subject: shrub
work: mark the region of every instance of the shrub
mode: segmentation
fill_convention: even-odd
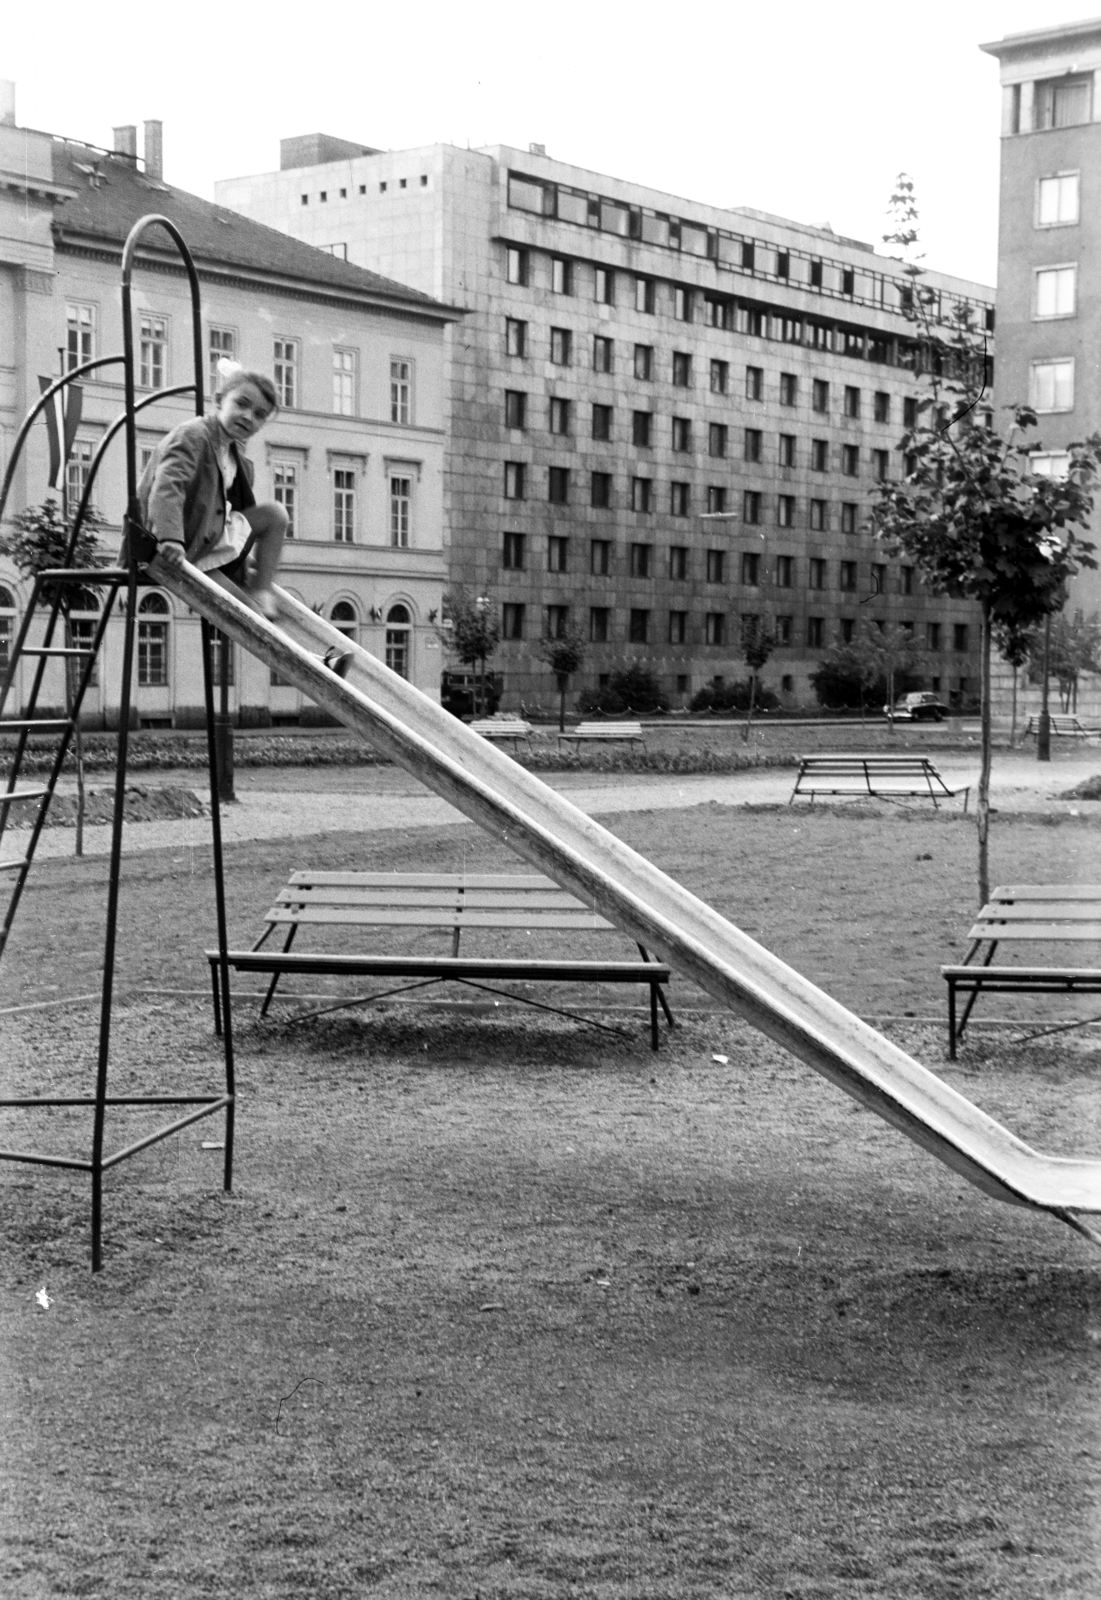
[[[689,710],[695,712],[713,711],[718,712],[747,711],[750,703],[751,687],[750,679],[734,683],[725,683],[721,686],[709,685],[696,692],[689,704]],[[758,710],[768,711],[777,709],[780,704],[778,696],[758,682],[755,705]]]
[[[644,665],[635,663],[625,669],[611,674],[607,685],[597,690],[584,691],[578,698],[578,710],[583,713],[596,713],[614,716],[628,713],[647,714],[668,709],[668,699],[662,694],[656,675]]]

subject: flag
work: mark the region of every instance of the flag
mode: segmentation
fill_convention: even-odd
[[[45,409],[45,416],[48,434],[50,458],[48,488],[56,492],[60,489],[63,475],[81,418],[83,390],[81,383],[73,382],[54,393]],[[39,376],[40,392],[45,393],[55,380],[49,377]]]

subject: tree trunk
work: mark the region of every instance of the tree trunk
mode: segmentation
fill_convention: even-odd
[[[980,908],[989,901],[989,866],[988,847],[990,808],[989,800],[992,747],[991,732],[991,654],[992,610],[989,602],[985,602],[983,608],[981,646],[981,759],[977,798],[978,866],[978,891]]]
[[[1014,749],[1015,745],[1017,722],[1017,706],[1018,676],[1019,668],[1015,663],[1013,667],[1010,748]]]
[[[83,835],[86,803],[82,734],[78,717],[74,726],[73,750],[76,769],[77,797],[75,824],[74,852],[78,857],[83,855]],[[64,664],[64,674],[67,716],[72,717],[76,698],[77,674],[81,670],[76,658],[66,657]],[[64,623],[65,648],[70,649],[74,647],[70,619],[66,615]]]
[[[1050,686],[1050,651],[1051,617],[1050,611],[1045,619],[1042,684],[1042,702],[1037,735],[1037,760],[1046,762],[1051,760],[1050,747],[1050,719],[1049,708]]]
[[[556,674],[560,700],[559,715],[559,733],[565,733],[565,701],[568,683],[568,675],[564,673]]]
[[[743,734],[743,743],[748,744],[754,711],[757,682],[757,674],[754,669],[751,673],[751,688],[747,718]]]
[[[888,692],[887,697],[887,703],[889,708],[888,723],[889,732],[893,735],[895,731],[895,720],[893,714],[895,701],[894,686],[894,669],[889,667],[887,677]]]

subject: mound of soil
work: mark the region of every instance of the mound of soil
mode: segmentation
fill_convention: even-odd
[[[192,790],[178,786],[128,785],[125,791],[125,820],[132,822],[200,817],[206,813],[206,806]],[[110,823],[113,817],[114,789],[93,789],[86,792],[84,822],[89,825]],[[46,827],[76,827],[77,799],[74,794],[55,794],[50,804],[45,823]],[[10,827],[30,828],[34,823],[38,801],[30,800],[12,805]]]

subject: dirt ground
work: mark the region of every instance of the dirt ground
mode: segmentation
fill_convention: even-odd
[[[238,1140],[233,1194],[221,1192],[220,1120],[202,1122],[117,1168],[106,1184],[106,1272],[87,1272],[87,1184],[62,1172],[2,1164],[0,1593],[15,1600],[78,1594],[125,1600],[454,1597],[458,1600],[791,1600],[1097,1597],[1101,1564],[1101,1257],[1052,1219],[991,1202],[748,1028],[673,985],[679,1027],[651,1054],[640,1017],[601,1013],[632,1031],[621,1039],[520,1010],[348,1012],[298,1026],[238,1008]],[[961,819],[705,807],[613,818],[613,829],[863,1015],[892,1015],[891,1036],[1028,1141],[1057,1154],[1101,1153],[1096,1033],[1014,1045],[1009,1030],[976,1031],[954,1068],[946,1058],[939,962],[958,956],[973,902],[974,829]],[[211,888],[202,855],[178,848],[133,856],[125,866],[113,1066],[116,1093],[218,1085],[220,1062],[205,1001],[147,991],[205,988]],[[0,1008],[89,991],[102,935],[103,859],[43,862],[0,976]],[[296,864],[500,869],[501,852],[470,827],[234,845],[228,853],[231,940],[252,940],[275,889]],[[76,1004],[3,1017],[4,1093],[87,1091],[97,1010]],[[995,829],[994,881],[1097,881],[1097,825],[1038,817]],[[7,1112],[3,1140],[77,1151],[80,1114]],[[142,1117],[116,1113],[109,1147],[141,1134]]]

